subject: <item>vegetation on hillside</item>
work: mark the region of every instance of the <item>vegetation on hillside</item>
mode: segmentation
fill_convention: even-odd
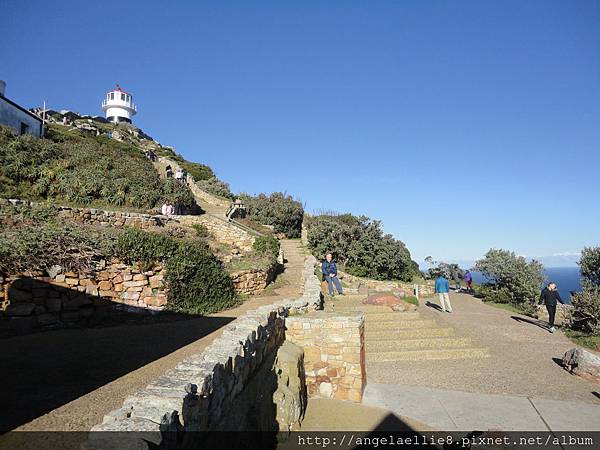
[[[404,243],[383,232],[380,221],[372,220],[364,216],[357,217],[350,214],[341,215],[323,215],[312,217],[307,221],[309,246],[314,255],[318,258],[323,258],[326,253],[332,253],[335,259],[342,264],[347,272],[353,275],[381,280],[392,280],[411,281],[413,277],[419,274],[418,265],[411,258],[410,253]]]
[[[479,287],[479,295],[485,300],[496,303],[505,303],[517,305],[525,311],[532,312],[537,304],[544,279],[544,266],[538,261],[527,261],[523,256],[518,256],[513,252],[500,249],[490,249],[481,260],[476,261],[474,268],[485,276],[489,281]]]
[[[116,228],[87,226],[62,221],[53,207],[1,206],[0,211],[0,273],[12,274],[46,270],[55,265],[59,265],[65,270],[71,270],[85,273],[94,268],[94,262],[114,256],[128,263],[138,265],[142,270],[161,262],[165,267],[165,279],[169,292],[168,309],[178,312],[192,314],[207,314],[235,306],[239,301],[235,294],[232,281],[223,265],[212,253],[207,242],[176,228],[159,233],[130,228],[122,230]]]
[[[582,250],[582,255],[579,264],[581,269],[582,281],[582,291],[576,294],[572,297],[572,301],[574,308],[574,327],[585,332],[591,333],[595,335],[600,335],[600,247],[587,247]]]
[[[302,204],[298,201],[293,199],[293,197],[280,192],[275,192],[268,196],[264,194],[260,194],[256,197],[245,194],[240,194],[240,198],[246,206],[249,218],[250,218],[264,225],[273,226],[275,233],[283,233],[289,238],[298,238],[301,234],[304,211]]]
[[[66,131],[62,126],[50,126],[47,139],[39,139],[26,135],[17,137],[8,127],[0,127],[0,196],[30,199],[53,199],[76,205],[117,206],[149,209],[158,206],[167,198],[186,207],[192,207],[194,203],[193,195],[186,186],[173,180],[161,181],[152,165],[139,148],[100,136],[90,136],[74,130]]]

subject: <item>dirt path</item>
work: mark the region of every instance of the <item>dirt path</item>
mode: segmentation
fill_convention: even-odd
[[[600,405],[600,386],[571,375],[561,368],[557,362],[567,350],[575,346],[562,332],[550,334],[543,325],[533,319],[490,306],[467,294],[450,294],[454,310],[453,314],[444,313],[437,308],[437,300],[423,301],[419,310],[423,318],[430,318],[454,328],[458,334],[471,338],[475,343],[489,349],[490,357],[486,359],[434,361],[422,361],[373,363],[369,367],[368,376],[379,383],[385,383],[437,388],[488,394],[501,394],[562,400],[575,400]]]
[[[0,392],[3,407],[0,419],[1,432],[13,429],[36,431],[86,431],[101,421],[104,414],[119,407],[126,396],[141,388],[186,357],[200,352],[221,333],[221,327],[248,310],[282,299],[297,297],[301,292],[301,276],[305,252],[299,240],[283,240],[282,245],[286,259],[285,270],[277,283],[281,287],[265,296],[251,298],[239,307],[207,317],[181,320],[170,322],[71,330],[57,330],[0,340],[0,360],[3,376]]]

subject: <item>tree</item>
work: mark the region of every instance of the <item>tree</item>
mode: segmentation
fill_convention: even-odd
[[[527,306],[536,305],[544,279],[544,266],[536,260],[528,261],[523,256],[518,256],[513,252],[500,249],[490,249],[482,259],[477,261],[475,265],[475,270],[480,271],[489,280],[485,287],[491,294],[496,294],[495,299],[501,298],[511,303]]]
[[[582,255],[579,264],[581,268],[582,284],[582,292],[577,293],[572,297],[572,301],[574,308],[574,319],[575,323],[585,330],[596,334],[600,333],[600,247],[587,247],[582,250]]]
[[[417,264],[411,260],[410,253],[402,242],[393,238],[390,234],[384,234],[379,221],[363,216],[358,217],[348,214],[338,216],[330,215],[316,216],[307,221],[309,245],[314,255],[320,258],[327,253],[332,253],[336,260],[344,265],[346,271],[353,275],[383,280],[394,280],[411,281],[414,275],[419,272]]]

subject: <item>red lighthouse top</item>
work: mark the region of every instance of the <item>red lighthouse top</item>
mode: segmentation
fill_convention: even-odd
[[[131,95],[131,94],[123,90],[119,84],[116,84],[116,86],[114,90],[108,91],[109,92],[123,92],[123,93]]]

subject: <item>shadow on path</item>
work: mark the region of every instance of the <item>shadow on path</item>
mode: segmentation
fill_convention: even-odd
[[[0,340],[0,365],[2,369],[2,380],[0,391],[3,412],[0,416],[0,434],[30,421],[86,394],[128,373],[154,361],[209,334],[234,319],[230,317],[196,317],[190,316],[174,321],[99,328],[65,329],[14,337]]]
[[[440,312],[444,312],[443,311],[440,305],[433,303],[429,301],[426,301],[425,305]]]
[[[548,327],[546,322],[541,321],[533,319],[523,318],[525,317],[515,316],[514,315],[510,318],[520,323],[523,322],[537,326],[547,331],[548,331]]]

